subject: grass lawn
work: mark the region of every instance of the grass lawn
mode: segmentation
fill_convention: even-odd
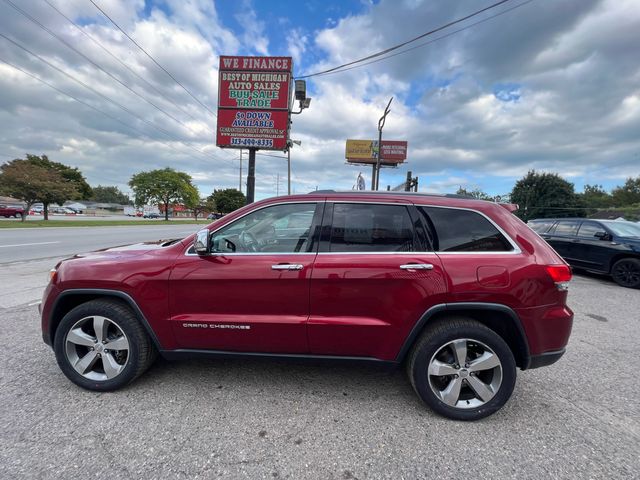
[[[206,225],[212,222],[209,220],[182,220],[166,221],[160,219],[156,220],[50,220],[46,221],[42,220],[27,220],[24,222],[17,220],[0,221],[0,229],[5,228],[29,228],[52,227],[82,227],[127,226],[152,225],[177,225],[186,224],[184,225],[197,224]]]

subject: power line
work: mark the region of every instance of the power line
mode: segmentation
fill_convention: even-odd
[[[208,106],[201,101],[180,82],[167,70],[159,63],[141,46],[128,34],[97,4],[93,0],[89,0],[102,14],[136,46],[178,85],[198,103],[215,117],[217,117],[216,113],[211,110]]]
[[[70,23],[75,26],[76,29],[84,35],[125,68],[133,75],[144,83],[161,97],[183,113],[194,120],[198,121],[198,119],[186,110],[185,110],[169,98],[164,96],[165,94],[121,60],[106,47],[87,32],[75,22],[67,16],[48,0],[44,0],[49,6]]]
[[[30,72],[0,57],[0,61],[23,73],[47,86],[61,94],[66,96],[76,101],[81,104],[86,106],[117,122],[126,127],[154,141],[157,141],[181,153],[183,153],[178,150],[172,145],[163,141],[158,139],[154,139],[147,134],[133,126],[102,110],[58,88]]]
[[[501,0],[482,9],[476,11],[470,14],[452,21],[446,24],[426,32],[406,41],[370,55],[329,69],[318,72],[296,77],[298,79],[302,79],[329,73],[337,70],[381,56],[403,47],[420,39],[443,30],[449,27],[462,22],[505,3],[511,0]],[[90,0],[93,4],[93,0]]]
[[[29,14],[16,5],[10,0],[3,0],[9,5],[36,25],[43,30],[90,63],[92,65],[104,73],[117,82],[129,91],[168,117],[198,135],[198,133],[186,124],[163,109],[134,90],[114,75],[109,72],[92,60],[69,43]]]
[[[287,157],[278,155],[264,153],[258,152],[256,152],[258,155],[271,157],[285,159],[286,161]]]
[[[401,51],[357,65],[346,68],[340,70],[322,74],[318,74],[319,76],[334,75],[365,66],[383,61],[409,52],[447,38],[482,23],[503,15],[511,11],[533,2],[535,0],[527,0],[523,2],[500,12],[477,21],[459,29],[453,31],[431,40],[419,44]]]
[[[79,84],[85,88],[91,91],[105,100],[115,105],[129,114],[162,133],[168,137],[177,141],[206,156],[210,155],[202,151],[191,144],[191,143],[181,140],[169,132],[149,121],[139,116],[124,106],[114,100],[99,92],[80,80],[36,54],[27,48],[0,32],[0,36],[14,45],[33,56],[73,81]],[[211,156],[210,159],[218,160],[218,158]]]

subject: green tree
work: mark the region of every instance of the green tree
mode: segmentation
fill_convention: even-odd
[[[73,200],[89,199],[92,194],[92,189],[80,171],[80,170],[74,167],[70,167],[61,163],[50,161],[46,155],[39,156],[28,154],[26,154],[27,160],[34,164],[56,171],[62,176],[62,178],[73,185],[76,191],[73,198],[66,198],[62,201]]]
[[[208,205],[207,199],[201,197],[195,205],[191,205],[190,208],[194,215],[194,217],[196,221],[198,220],[198,216],[205,213],[205,212],[209,210]]]
[[[164,206],[165,220],[168,220],[169,205],[176,203],[182,204],[189,208],[191,208],[199,202],[199,194],[197,188],[193,185],[191,176],[186,173],[177,171],[171,168],[161,169],[143,172],[133,175],[128,184],[133,190],[135,197],[135,205],[140,206],[147,204],[160,204]]]
[[[69,198],[73,198],[78,195],[75,185],[63,177],[58,171],[28,160],[16,159],[0,166],[0,193],[25,201],[26,205],[25,211],[29,211],[34,202],[42,202],[44,207],[44,219],[48,221],[48,205],[53,202],[62,203]],[[27,217],[23,216],[22,221]]]
[[[209,201],[214,203],[217,211],[221,213],[226,214],[238,209],[245,205],[246,205],[246,196],[237,189],[229,188],[227,189],[216,190],[206,199]]]
[[[511,202],[521,206],[515,214],[525,221],[535,218],[585,216],[586,213],[579,198],[575,193],[573,184],[565,180],[555,173],[538,173],[532,170],[516,183],[511,194]]]
[[[616,187],[612,193],[613,201],[612,203],[617,207],[621,207],[628,206],[640,203],[640,176],[634,178],[628,178],[623,186]]]
[[[595,185],[585,184],[583,193],[577,194],[580,200],[588,210],[587,213],[595,213],[598,209],[607,208],[612,205],[612,197],[609,193],[605,191],[602,185]]]
[[[93,188],[92,191],[91,200],[98,202],[105,203],[113,203],[118,204],[127,205],[131,203],[131,199],[125,194],[116,186],[105,186],[99,185]]]
[[[455,194],[467,196],[477,199],[492,201],[494,201],[494,197],[487,194],[478,188],[472,190],[468,190],[460,185],[460,187]]]

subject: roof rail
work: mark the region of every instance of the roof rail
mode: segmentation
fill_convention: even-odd
[[[430,196],[434,197],[455,198],[473,200],[480,200],[468,195],[452,194],[426,193],[420,192],[392,191],[382,191],[360,190],[344,190],[325,189],[321,190],[309,191],[308,194],[328,194],[333,193],[340,194],[363,195],[373,194],[394,195]]]

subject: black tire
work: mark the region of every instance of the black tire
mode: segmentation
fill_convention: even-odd
[[[635,258],[624,258],[619,260],[612,266],[611,275],[614,281],[621,286],[629,288],[640,288],[640,260]]]
[[[21,219],[22,218],[22,214],[20,213],[15,213],[14,217],[17,219]]]
[[[97,299],[77,306],[64,316],[55,333],[54,347],[57,363],[67,378],[80,387],[91,390],[100,391],[110,391],[118,389],[128,384],[146,371],[156,358],[157,352],[148,335],[136,316],[126,304],[118,300],[106,299]],[[119,366],[122,370],[112,378],[97,379],[84,376],[73,367],[69,357],[67,336],[72,328],[79,325],[83,321],[92,322],[86,319],[96,316],[104,317],[123,333],[128,343],[128,349],[125,354],[117,351],[117,355],[122,355]],[[98,371],[103,363],[101,358],[95,364]],[[87,347],[78,346],[73,348],[85,349],[86,354]]]
[[[457,420],[469,421],[478,420],[496,412],[508,401],[514,389],[516,377],[516,364],[510,348],[497,333],[478,322],[468,318],[455,317],[440,320],[427,327],[412,349],[407,362],[407,373],[414,389],[420,398],[435,412],[445,417]],[[436,356],[450,352],[455,363],[455,355],[447,347],[452,341],[466,340],[465,348],[469,347],[469,363],[473,364],[471,357],[483,348],[487,348],[498,357],[500,366],[486,372],[472,373],[466,367],[461,365],[460,375],[455,376],[456,382],[463,384],[455,407],[444,402],[434,391],[437,383],[446,386],[453,382],[454,375],[437,376],[428,374],[432,360],[438,360]],[[477,377],[489,375],[489,383],[495,378],[495,391],[492,398],[481,405],[474,407],[472,402],[483,402],[479,399],[465,400],[475,394],[469,382],[477,380],[468,377],[468,374]],[[496,372],[500,367],[500,373]]]

